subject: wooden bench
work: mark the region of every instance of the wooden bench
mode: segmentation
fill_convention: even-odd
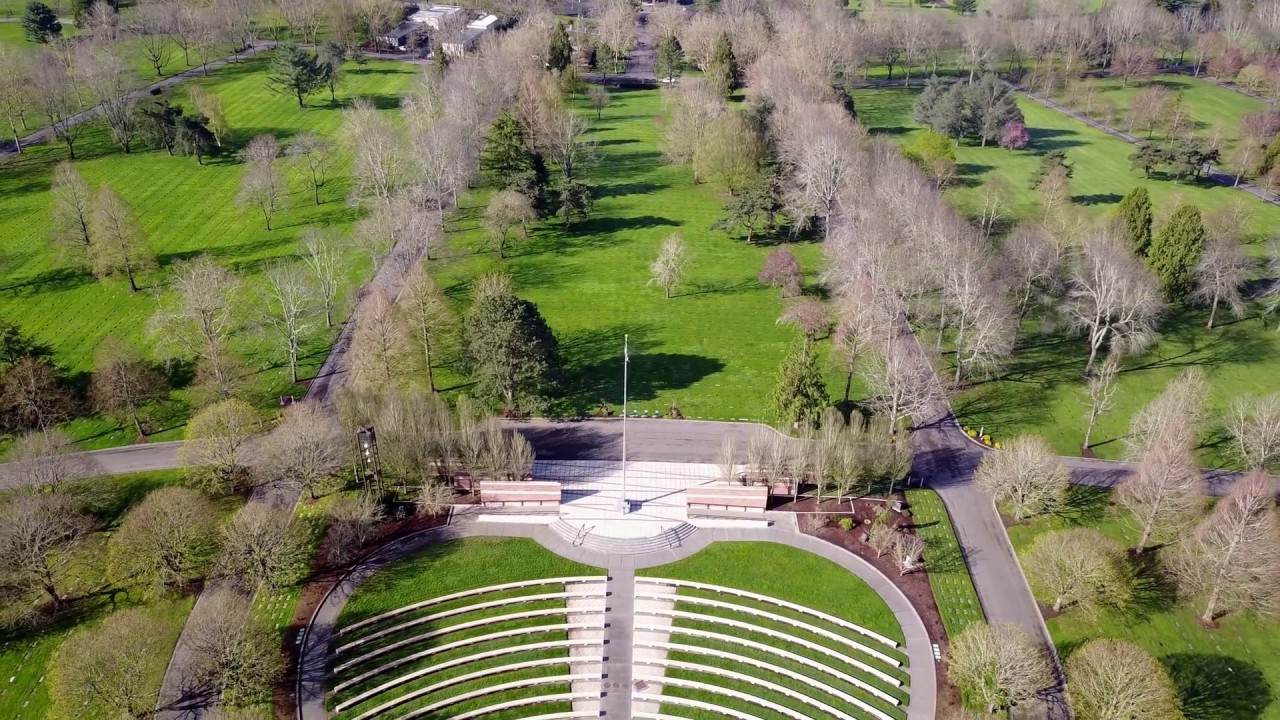
[[[503,481],[481,480],[476,485],[481,504],[487,507],[507,508],[512,507],[537,509],[539,511],[558,511],[561,501],[561,487],[559,483],[548,481]]]
[[[768,499],[768,486],[713,485],[690,487],[685,491],[689,516],[715,516],[719,517],[734,516],[762,516],[767,507]]]

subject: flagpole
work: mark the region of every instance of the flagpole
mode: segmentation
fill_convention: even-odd
[[[624,371],[622,423],[622,473],[621,504],[621,511],[624,515],[629,512],[629,506],[627,500],[627,462],[626,439],[627,405],[627,387],[629,363],[629,335],[624,334]]]

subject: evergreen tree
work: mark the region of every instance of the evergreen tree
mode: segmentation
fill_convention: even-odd
[[[789,423],[800,423],[812,426],[817,422],[829,401],[820,370],[816,349],[811,341],[804,337],[794,343],[779,368],[775,388],[770,400],[771,410],[782,421]]]
[[[563,71],[570,65],[572,58],[572,45],[563,22],[558,22],[552,32],[550,40],[547,65],[549,69],[559,72]]]
[[[300,109],[304,106],[304,99],[324,86],[326,82],[326,72],[318,61],[316,56],[294,45],[286,45],[277,49],[270,64],[267,79],[269,88],[276,93],[295,96]]]
[[[491,125],[486,144],[480,158],[480,169],[483,177],[488,184],[504,189],[508,189],[517,184],[520,178],[534,171],[534,154],[519,122],[513,113],[509,111],[499,116]]]
[[[203,165],[203,158],[219,154],[221,148],[218,144],[215,136],[208,127],[208,121],[202,114],[193,116],[185,116],[178,118],[176,137],[177,146],[184,153],[194,155],[199,165]]]
[[[711,225],[711,229],[731,233],[739,229],[746,232],[745,240],[749,243],[753,243],[760,232],[772,232],[776,227],[776,217],[784,210],[780,190],[776,181],[776,177],[766,171],[745,185],[738,193],[730,195],[723,206],[725,215]]]
[[[947,92],[948,86],[935,75],[930,77],[926,82],[923,90],[917,97],[913,106],[912,117],[915,122],[932,127],[934,114],[936,108],[943,95]]]
[[[119,4],[118,0],[73,0],[73,17],[77,26],[83,26],[85,20],[95,4],[99,1],[104,1],[114,10],[119,11]]]
[[[1179,207],[1152,241],[1148,252],[1148,263],[1158,278],[1167,296],[1171,299],[1185,298],[1194,288],[1193,270],[1199,259],[1205,240],[1205,231],[1199,209],[1192,205],[1186,204]]]
[[[1061,167],[1068,178],[1072,177],[1074,167],[1067,161],[1065,151],[1061,150],[1052,150],[1043,156],[1035,174],[1031,178],[1030,186],[1033,190],[1038,187],[1044,179],[1056,168]]]
[[[179,121],[183,115],[183,109],[177,106],[173,106],[167,99],[163,99],[148,107],[144,107],[139,110],[139,132],[155,146],[164,148],[169,155],[173,155],[177,143],[178,127]]]
[[[959,15],[971,15],[976,14],[977,8],[977,0],[954,0],[952,6]]]
[[[705,70],[705,76],[712,85],[721,90],[726,97],[730,95],[741,86],[741,74],[731,42],[727,34],[722,32],[717,39],[711,58]]]
[[[515,296],[507,286],[498,291],[486,294],[475,301],[467,315],[464,327],[464,358],[468,371],[476,381],[478,397],[501,404],[505,413],[533,413],[543,411],[562,369],[562,363],[556,338],[535,304]]]
[[[61,37],[62,26],[53,10],[47,5],[41,2],[34,1],[27,4],[21,23],[24,35],[28,41],[41,44],[45,44],[54,39]]]
[[[1117,211],[1123,223],[1126,241],[1130,250],[1140,256],[1146,256],[1152,242],[1152,207],[1146,187],[1139,185],[1129,192],[1118,205]]]
[[[1012,90],[993,74],[989,73],[983,75],[977,83],[967,87],[975,122],[977,134],[981,137],[981,144],[985,147],[988,141],[995,142],[1000,139],[1002,128],[1011,121],[1023,121],[1023,115],[1017,106]]]
[[[673,34],[663,38],[660,42],[656,51],[655,68],[657,77],[661,80],[670,80],[679,76],[683,72],[685,61],[683,51],[679,41]]]

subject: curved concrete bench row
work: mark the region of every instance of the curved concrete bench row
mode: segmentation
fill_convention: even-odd
[[[825,692],[829,692],[844,701],[872,712],[880,712],[861,700],[848,696],[806,676],[796,674],[789,670],[746,656],[731,652],[698,645],[658,641],[637,641],[635,646],[659,649],[669,652],[676,651],[714,657],[777,672],[788,676],[799,675],[795,679]],[[898,699],[864,681],[828,667],[809,659],[782,650],[770,651],[767,645],[751,643],[764,652],[775,655],[816,670],[852,685],[888,703],[896,706],[900,704]],[[673,634],[678,634],[680,629],[676,629]]]
[[[600,596],[604,594],[604,584],[607,578],[604,574],[596,576],[573,576],[511,582],[452,593],[411,604],[365,619],[339,629],[335,634],[339,636],[382,621],[388,618],[434,605],[470,597],[508,590],[557,584],[569,585],[580,583],[596,583],[600,585]]]
[[[539,678],[502,684],[470,692],[432,704],[401,716],[397,720],[409,720],[426,716],[453,705],[490,694],[533,686],[557,683],[569,683],[592,678],[575,675],[568,675],[543,678]],[[599,697],[599,693],[575,693],[571,692],[517,699],[496,704],[474,711],[451,716],[451,720],[467,720],[510,709],[531,705],[555,702],[589,701]]]
[[[726,716],[738,720],[762,720],[755,716],[706,703],[665,696],[661,696],[660,700],[665,703],[686,705],[708,712]],[[638,720],[688,720],[681,716],[660,713],[634,712],[632,717]]]
[[[892,648],[900,648],[900,643],[883,635],[851,622],[808,607],[784,600],[739,589],[692,581],[647,577],[636,577],[637,587],[644,585],[661,585],[688,588],[742,597],[785,608],[814,617],[865,636]]]
[[[555,702],[571,702],[579,700],[590,700],[598,698],[598,693],[565,693],[546,696],[537,696],[530,698],[524,698],[500,703],[476,710],[452,716],[451,720],[472,720],[510,709],[531,705]],[[578,712],[562,712],[533,716],[524,720],[547,720],[570,719],[587,720],[591,718],[598,718],[599,714],[585,714]]]
[[[598,641],[582,641],[559,640],[548,642],[502,647],[435,664],[397,677],[361,693],[337,705],[336,711],[341,712],[368,699],[404,684],[450,668],[462,666],[483,660],[523,652],[561,648],[566,650],[566,654],[571,647],[577,646],[600,645]],[[603,658],[582,657],[581,662],[602,662]]]
[[[713,712],[718,715],[725,715],[736,720],[760,720],[759,717],[728,707],[723,707],[698,700],[691,700],[687,697],[667,696],[667,694],[653,694],[635,693],[634,699],[640,701],[660,703],[659,707],[667,703],[684,707],[689,707],[706,712]],[[685,717],[678,717],[674,715],[661,715],[656,712],[635,712],[634,716],[644,720],[686,720]]]
[[[672,660],[668,658],[649,658],[635,660],[637,666],[648,666],[669,669],[675,669],[711,675],[773,691],[809,706],[840,720],[855,720],[854,717],[814,697],[790,688],[774,684],[755,676],[700,663]],[[757,661],[747,663],[757,666],[762,665]],[[790,678],[797,681],[804,676],[798,676]],[[780,669],[773,669],[780,674],[786,674]],[[886,716],[877,720],[887,720]],[[828,690],[834,695],[836,691]]]
[[[669,602],[673,599],[677,602],[729,610],[782,623],[844,645],[876,659],[897,669],[903,665],[901,661],[855,640],[839,634],[789,617],[777,615],[756,608],[704,598],[685,596],[674,596],[658,593],[647,593],[637,589],[636,594],[637,599],[657,600]]]
[[[459,684],[509,672],[552,666],[569,666],[569,658],[557,657],[509,664],[481,670],[457,676],[413,691],[392,699],[385,703],[358,715],[352,720],[369,720],[406,703]],[[481,695],[489,694],[499,688],[508,689],[540,683],[543,678],[534,678],[523,681],[517,681],[495,685],[475,691]],[[602,679],[602,673],[580,673],[558,677],[571,678],[575,681],[597,681]],[[454,704],[470,698],[465,694],[442,701]],[[412,713],[401,717],[411,717]]]
[[[732,698],[767,709],[795,720],[813,720],[813,716],[803,714],[789,708],[759,697],[720,686],[690,680],[667,677],[658,674],[650,675],[638,675],[633,679],[653,684],[679,687]],[[690,701],[668,695],[641,694],[633,695],[633,699],[660,703],[667,702],[686,704]]]
[[[600,629],[595,625],[569,624],[559,624],[504,631],[473,637],[434,647],[402,657],[337,684],[333,690],[334,694],[367,680],[386,673],[398,667],[412,663],[434,655],[469,646],[502,639],[527,635],[554,632],[567,632],[571,630],[589,630]],[[597,640],[579,639],[581,640],[559,640],[511,645],[498,649],[502,652],[518,652],[533,649],[560,647],[570,649],[577,647],[599,645]],[[480,654],[471,656],[478,658]]]
[[[334,675],[391,651],[448,635],[463,629],[482,626],[489,623],[502,621],[504,618],[487,618],[483,620],[460,624],[422,634],[380,647],[356,658],[335,666],[333,670]],[[604,628],[603,613],[600,622],[590,623],[561,623],[554,625],[556,629],[602,630]],[[535,611],[515,615],[514,617],[557,615],[564,616],[570,614],[569,609],[561,608],[551,612]],[[538,632],[546,632],[549,626],[531,626],[527,628],[519,628],[509,631],[515,634]]]
[[[517,596],[468,605],[443,612],[427,615],[362,636],[343,645],[335,651],[336,655],[344,651],[403,631],[418,626],[487,609],[537,602],[560,600],[567,602],[574,599],[603,599],[603,593],[584,593],[558,592]]]
[[[635,629],[655,633],[675,635],[680,634],[732,644],[773,653],[824,669],[834,675],[862,687],[864,682],[832,667],[769,645],[730,635],[699,629],[672,626],[668,624],[649,624],[637,620]],[[862,662],[819,644],[772,630],[734,621],[725,622],[739,629],[749,629],[777,640],[796,644],[850,666],[875,677],[886,684],[901,688],[902,681]],[[711,622],[721,621],[717,616],[695,616],[707,618]],[[881,692],[868,684],[869,692]]]

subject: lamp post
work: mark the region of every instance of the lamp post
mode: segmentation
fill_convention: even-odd
[[[629,363],[629,335],[624,335],[624,367],[623,390],[622,428],[622,474],[621,487],[620,510],[623,514],[628,514],[630,507],[627,498],[627,461],[626,438],[627,408],[627,390]]]
[[[357,479],[365,484],[367,490],[371,478],[377,482],[380,495],[382,491],[380,460],[377,446],[376,433],[373,426],[365,426],[357,429],[356,434],[357,451],[356,460]]]

